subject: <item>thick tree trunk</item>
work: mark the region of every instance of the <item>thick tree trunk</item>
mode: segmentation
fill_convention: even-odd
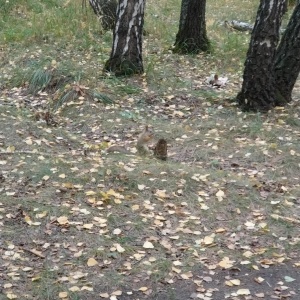
[[[116,17],[117,6],[118,4],[117,0],[89,0],[90,5],[92,8],[94,12],[100,19],[104,30],[113,30],[115,25]]]
[[[113,44],[110,59],[106,62],[104,70],[107,71],[113,72],[117,75],[129,75],[143,72],[142,49],[142,35],[144,20],[144,10],[145,0],[119,0],[119,4],[117,10],[117,19],[113,37]]]
[[[292,100],[292,91],[300,71],[300,2],[299,0],[290,19],[286,30],[283,36],[276,53],[275,70],[275,75],[276,87],[278,95],[276,99],[276,105],[284,105]]]
[[[261,0],[256,19],[255,25],[252,34],[249,48],[246,59],[243,79],[244,79],[241,92],[237,96],[237,101],[243,110],[260,111],[267,111],[276,105],[276,100],[274,71],[275,55],[276,49],[279,39],[279,31],[283,15],[286,10],[286,0]]]
[[[196,54],[202,51],[208,51],[210,48],[210,44],[206,32],[205,10],[206,8],[206,0],[182,0],[179,26],[179,30],[177,34],[173,52],[177,53],[186,54]]]

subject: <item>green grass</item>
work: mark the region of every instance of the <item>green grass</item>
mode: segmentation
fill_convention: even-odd
[[[93,18],[89,18],[81,7],[81,1],[74,1],[67,3],[59,0],[55,1],[48,0],[43,2],[32,0],[25,4],[24,1],[7,1],[3,0],[1,7],[3,7],[2,13],[4,26],[1,32],[1,38],[8,43],[22,43],[26,48],[33,43],[42,43],[55,42],[56,39],[68,39],[68,43],[74,41],[81,33],[81,29],[84,27],[95,26],[96,29],[97,22],[88,22]],[[87,34],[82,40],[85,44],[89,38]],[[12,24],[15,26],[10,26]]]
[[[110,52],[112,37],[110,32],[101,34],[99,23],[90,8],[82,9],[82,1],[45,1],[41,2],[32,0],[25,5],[23,1],[3,1],[3,9],[1,14],[3,25],[0,36],[7,51],[13,51],[14,63],[10,66],[6,60],[6,67],[16,75],[7,74],[9,80],[5,80],[5,84],[9,86],[23,85],[27,83],[33,75],[39,73],[41,68],[50,71],[49,67],[53,67],[62,72],[66,76],[81,77],[82,81],[88,83],[90,87],[97,87],[104,63],[108,58]],[[162,80],[161,88],[165,87],[176,87],[181,86],[182,89],[189,89],[192,81],[188,79],[184,81],[178,79],[172,75],[174,63],[164,59],[169,56],[170,50],[174,42],[178,24],[180,9],[180,1],[175,0],[170,3],[162,2],[156,6],[148,5],[146,10],[145,23],[145,28],[148,34],[145,38],[144,54],[145,70],[151,83],[157,90],[157,83]],[[223,57],[226,52],[227,58],[222,65],[218,64],[211,70],[219,73],[234,70],[242,65],[248,43],[248,36],[234,32],[229,32],[218,23],[225,20],[225,15],[216,16],[211,14],[211,10],[215,12],[215,8],[209,4],[207,10],[208,35],[214,46],[214,58]],[[138,93],[140,89],[128,83],[124,85],[109,81],[104,78],[104,83],[116,92],[123,94]],[[255,5],[251,5],[246,1],[248,12],[251,6],[255,15]],[[201,63],[196,57],[191,63],[196,65]],[[228,5],[224,11],[232,11]],[[167,18],[161,18],[162,11]],[[85,61],[83,67],[80,57]],[[185,59],[179,58],[183,63]],[[211,61],[216,61],[212,56]],[[25,46],[26,52],[22,51]]]

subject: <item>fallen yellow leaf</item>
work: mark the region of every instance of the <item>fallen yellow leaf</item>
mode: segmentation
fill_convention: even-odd
[[[83,228],[87,229],[91,229],[94,225],[91,223],[87,224],[85,224],[84,223]]]
[[[214,241],[214,236],[212,235],[210,236],[208,236],[204,237],[203,242],[205,245],[209,245],[213,243]]]
[[[68,218],[66,216],[62,216],[58,218],[57,217],[57,222],[61,225],[67,224],[68,222]]]
[[[118,290],[113,292],[112,291],[111,295],[119,296],[122,295],[122,291],[120,290]]]
[[[134,211],[135,211],[139,209],[139,205],[134,205],[130,208]]]
[[[117,228],[113,230],[113,234],[117,235],[121,234],[122,230],[118,228]]]
[[[143,248],[149,249],[154,248],[153,244],[151,242],[147,241],[146,241],[143,246]]]
[[[107,293],[101,293],[99,296],[102,298],[109,298],[109,294]]]
[[[68,289],[73,292],[80,291],[80,288],[77,286],[73,286],[70,288]]]
[[[91,267],[99,264],[98,263],[94,258],[89,258],[87,262],[87,264],[90,268]]]
[[[237,294],[238,295],[250,295],[251,294],[249,289],[240,289],[236,292]]]
[[[233,266],[234,262],[235,261],[231,261],[228,257],[224,257],[222,261],[220,261],[218,265],[223,268],[226,269],[231,268]]]
[[[121,253],[125,252],[125,249],[119,244],[115,244],[115,246],[118,252]]]
[[[59,298],[67,298],[68,297],[68,293],[66,292],[60,292],[59,294]]]

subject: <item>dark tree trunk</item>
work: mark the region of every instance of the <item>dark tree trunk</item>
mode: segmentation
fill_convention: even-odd
[[[117,10],[117,19],[113,37],[113,44],[110,58],[106,63],[103,70],[113,72],[117,75],[128,75],[141,73],[143,72],[142,49],[142,35],[144,20],[144,10],[145,0],[119,0],[119,4]]]
[[[118,3],[117,0],[89,0],[90,5],[92,8],[95,14],[100,18],[102,26],[104,30],[113,30],[115,25],[116,17],[116,12]]]
[[[299,0],[290,19],[288,25],[280,43],[276,53],[275,70],[275,75],[276,87],[278,96],[276,99],[276,105],[283,105],[291,101],[292,91],[300,71],[300,2]]]
[[[238,103],[243,110],[260,111],[267,111],[276,105],[276,101],[275,82],[274,71],[275,55],[276,49],[279,39],[279,31],[283,15],[286,10],[286,0],[261,0],[256,19],[255,25],[253,30],[245,64],[243,79],[244,79],[241,92],[237,96]]]
[[[177,34],[173,52],[177,53],[186,54],[196,54],[202,51],[208,51],[210,48],[210,44],[206,32],[205,10],[206,8],[206,0],[182,0],[179,26],[179,30]]]

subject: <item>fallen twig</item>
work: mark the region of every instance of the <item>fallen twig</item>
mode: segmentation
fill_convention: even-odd
[[[271,214],[271,217],[276,220],[281,220],[286,221],[292,223],[299,224],[300,226],[300,220],[288,217],[281,216],[276,214]]]
[[[39,257],[44,259],[46,257],[39,251],[34,249],[30,249],[24,248],[22,249],[24,250]]]

